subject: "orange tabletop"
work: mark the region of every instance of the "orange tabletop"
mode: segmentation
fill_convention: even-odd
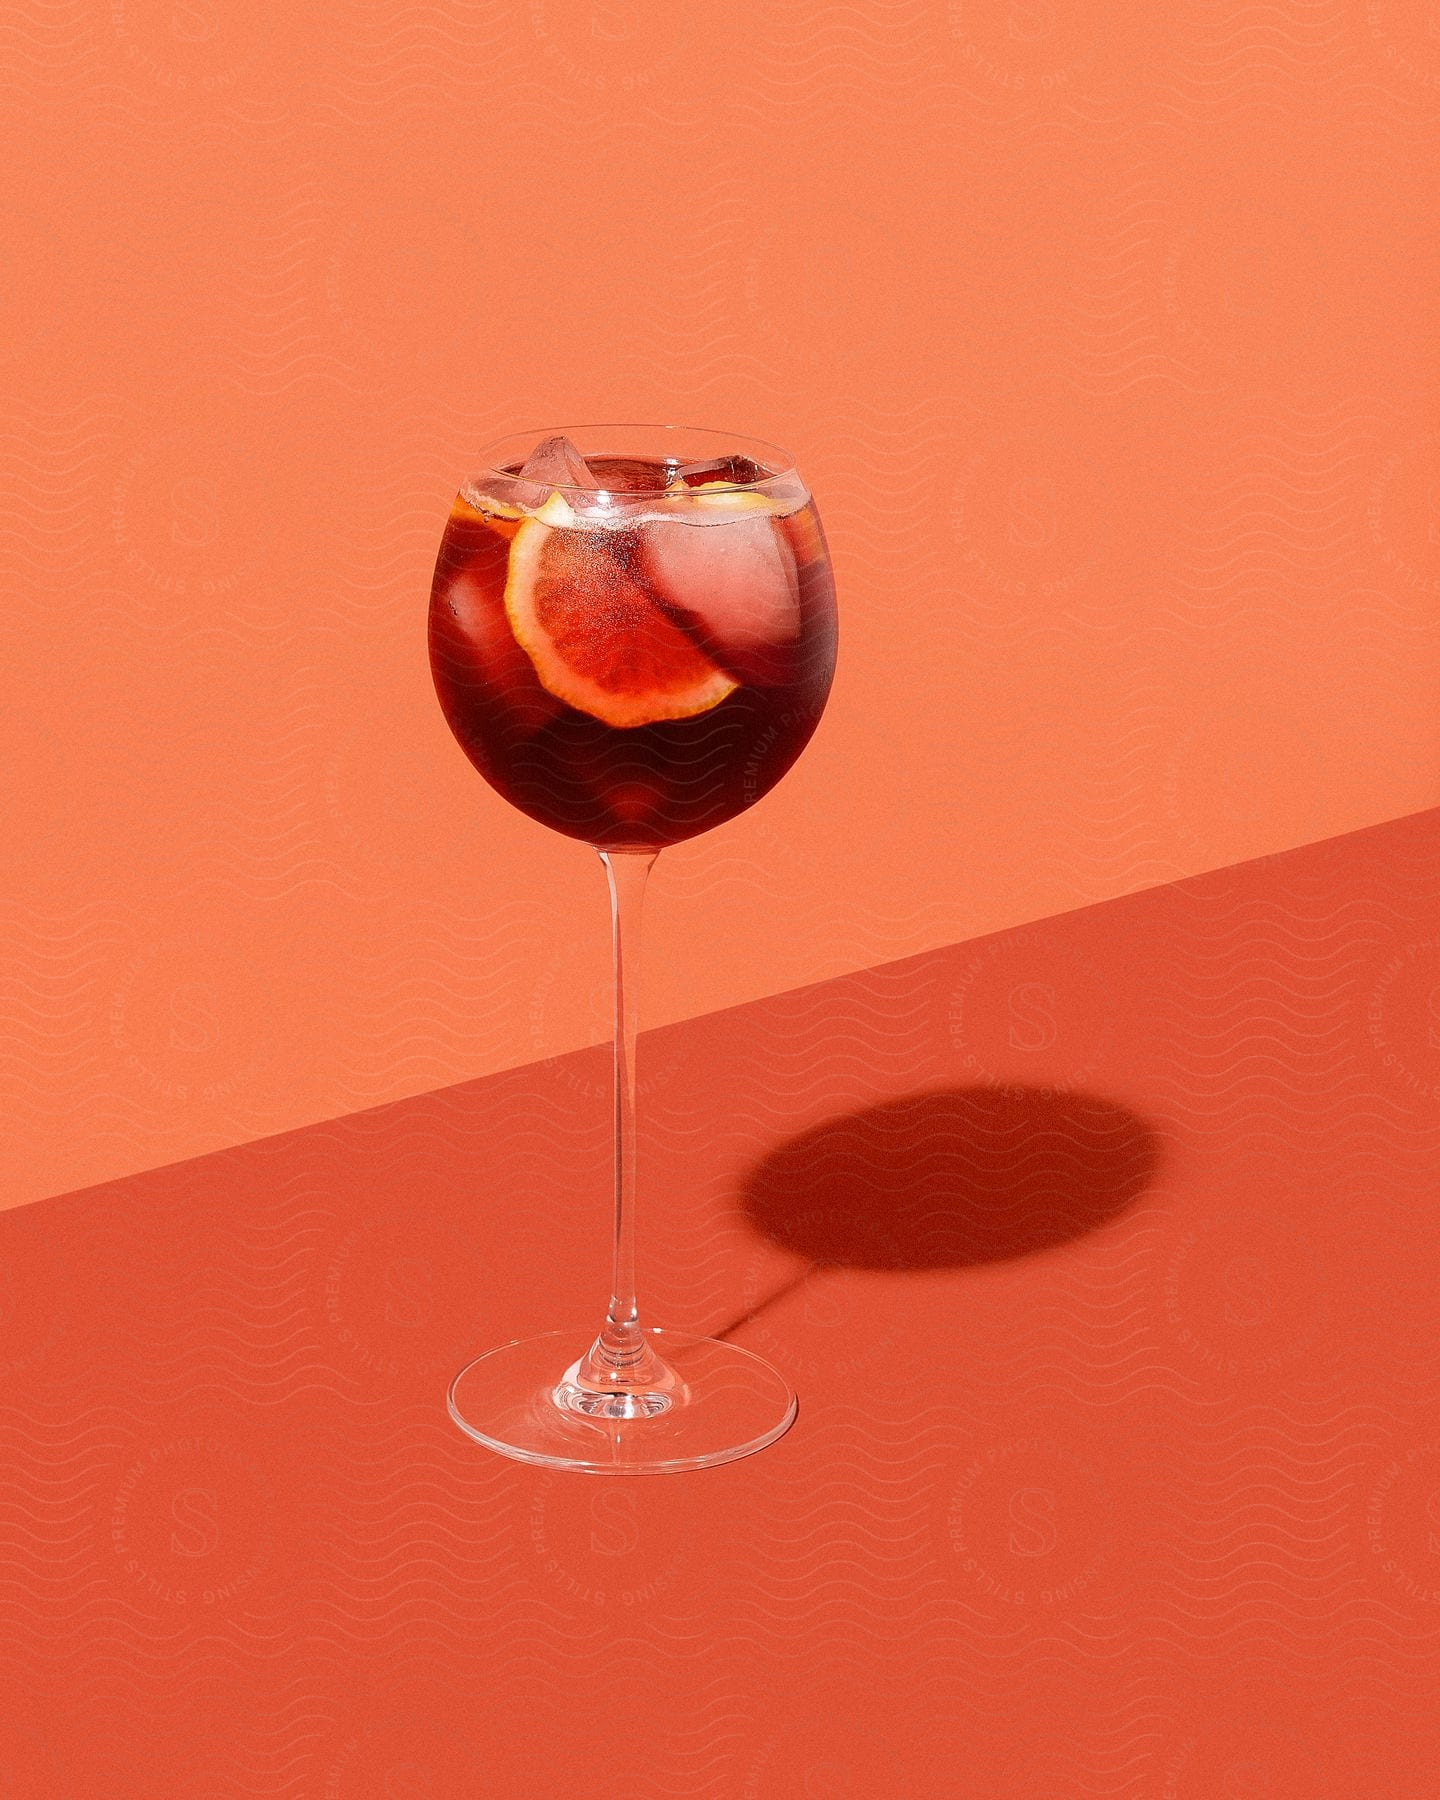
[[[607,1053],[591,1050],[19,1209],[0,1217],[1,1766],[10,1795],[344,1800],[625,1794],[643,1800],[850,1800],[875,1795],[1013,1800],[1346,1800],[1434,1794],[1440,1661],[1440,1240],[1434,1226],[1440,1159],[1440,813],[1428,812],[657,1032],[642,1040],[642,1293],[653,1321],[724,1332],[774,1359],[800,1390],[799,1422],[774,1448],[718,1471],[638,1481],[546,1474],[488,1455],[449,1424],[443,1390],[466,1356],[514,1336],[573,1322],[578,1349],[604,1298],[608,1120]]]

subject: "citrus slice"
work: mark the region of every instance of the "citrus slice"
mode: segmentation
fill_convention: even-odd
[[[502,500],[482,487],[467,484],[457,494],[452,510],[455,516],[470,519],[498,518],[519,521],[524,515],[521,509]]]
[[[721,669],[653,601],[626,564],[635,549],[632,533],[574,529],[536,517],[523,523],[511,542],[504,602],[513,635],[528,656],[544,689],[573,707],[615,727],[627,728],[698,715],[721,703],[739,684]]]
[[[763,514],[781,517],[781,508],[767,496],[736,488],[733,484],[718,481],[690,487],[677,486],[665,494],[656,496],[635,515],[637,520],[682,518],[692,525],[719,524],[740,514]]]
[[[733,482],[718,478],[701,482],[688,489],[689,494],[697,504],[708,507],[716,507],[732,512],[776,512],[775,504],[766,496],[743,488],[737,488]]]

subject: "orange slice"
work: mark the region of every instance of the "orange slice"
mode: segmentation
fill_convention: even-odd
[[[454,505],[454,511],[459,515],[472,518],[500,518],[517,521],[524,517],[522,510],[489,493],[482,487],[467,484],[458,492]]]
[[[517,509],[494,500],[488,495],[469,496],[463,488],[452,503],[449,525],[451,531],[468,540],[479,534],[495,534],[507,540],[512,536],[525,515]]]
[[[615,727],[627,728],[701,714],[722,702],[738,685],[656,606],[626,565],[635,548],[632,535],[600,529],[580,530],[536,516],[523,523],[511,542],[504,602],[513,635],[530,659],[544,688],[571,706]]]

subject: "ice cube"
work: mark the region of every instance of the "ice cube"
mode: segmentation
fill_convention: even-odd
[[[596,485],[613,493],[654,494],[665,486],[669,477],[669,467],[652,459],[606,455],[595,455],[587,460]]]
[[[678,618],[706,652],[740,682],[764,686],[779,685],[789,678],[800,627],[799,583],[794,557],[781,529],[764,512],[736,515],[714,530],[697,530],[681,520],[652,519],[643,527],[642,552],[644,571],[658,600]]]
[[[498,729],[531,735],[561,710],[561,702],[540,685],[532,661],[515,639],[511,626],[493,591],[471,571],[462,572],[451,585],[437,623],[436,650],[450,686],[482,703]]]
[[[569,439],[562,435],[553,435],[541,441],[530,454],[518,472],[512,490],[515,503],[528,510],[538,510],[556,488],[596,490],[599,485],[588,465]]]

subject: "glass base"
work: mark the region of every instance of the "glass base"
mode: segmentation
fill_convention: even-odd
[[[469,1437],[504,1456],[539,1466],[599,1474],[669,1473],[715,1466],[752,1454],[778,1439],[796,1418],[797,1399],[779,1373],[754,1353],[721,1341],[651,1327],[643,1334],[677,1379],[660,1411],[636,1412],[634,1394],[616,1393],[612,1408],[590,1388],[577,1386],[575,1348],[587,1342],[585,1332],[553,1332],[507,1344],[476,1358],[456,1375],[448,1394],[449,1414]]]

